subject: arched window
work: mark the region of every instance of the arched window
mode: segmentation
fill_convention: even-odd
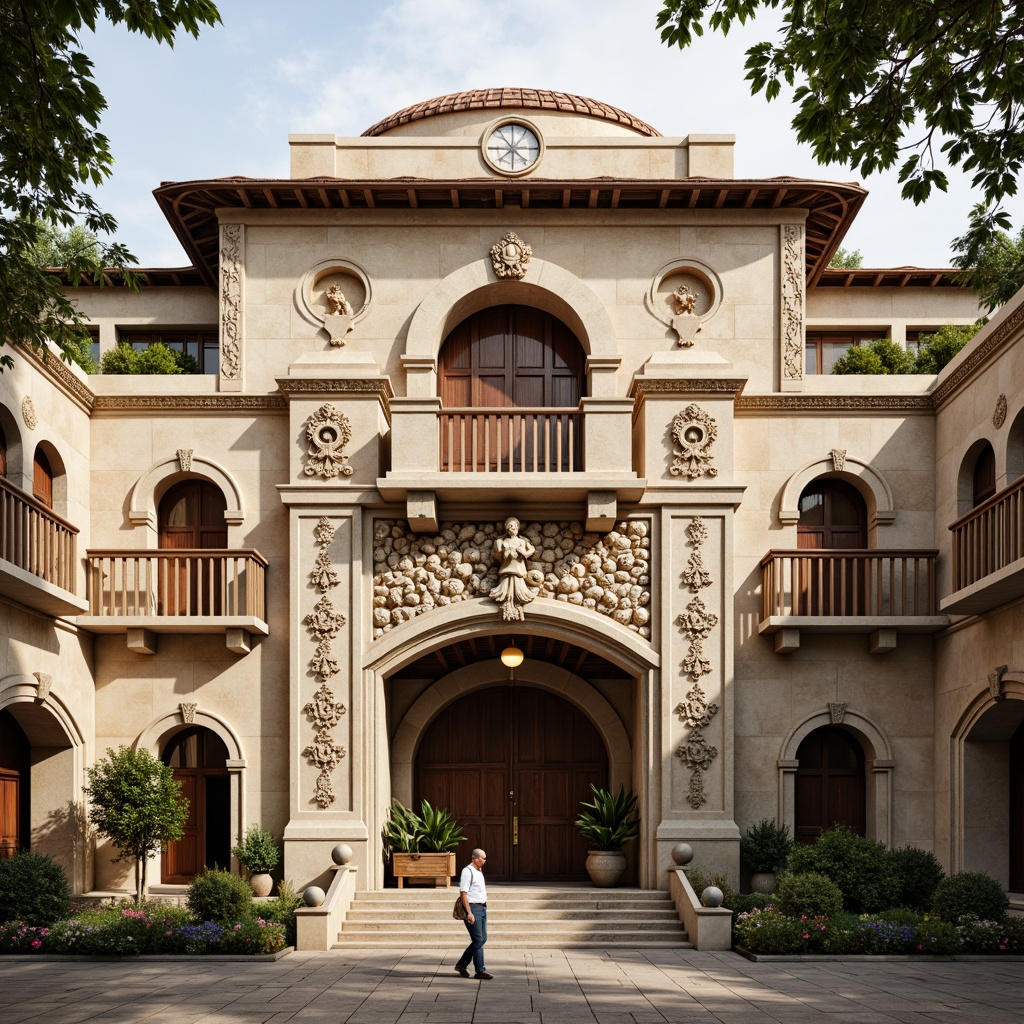
[[[841,480],[826,478],[814,481],[804,489],[799,500],[798,547],[810,549],[848,548],[867,548],[867,510],[863,497],[853,485]]]
[[[823,831],[837,824],[847,825],[861,836],[865,834],[866,814],[864,756],[862,749],[850,733],[836,726],[825,726],[811,732],[800,744],[797,753],[798,767],[795,774],[795,820],[794,837],[798,842],[813,843]]]
[[[33,462],[33,496],[48,507],[53,508],[53,473],[50,462],[42,448],[37,446]]]
[[[160,548],[173,550],[222,549],[227,548],[227,530],[224,514],[226,507],[225,497],[218,487],[207,481],[192,479],[174,485],[161,500],[158,511],[159,539]],[[217,615],[222,613],[222,580],[217,563],[209,558],[187,555],[164,564],[160,574],[160,615]]]
[[[996,478],[995,455],[992,446],[986,442],[979,454],[974,465],[972,495],[973,506],[976,507],[996,493]]]
[[[230,868],[230,781],[227,767],[228,751],[223,741],[211,730],[201,727],[194,727],[175,734],[165,748],[162,760],[174,770],[174,778],[181,783],[181,796],[189,800],[189,814],[182,839],[168,844],[162,859],[161,881],[165,884],[188,884],[206,867]]]

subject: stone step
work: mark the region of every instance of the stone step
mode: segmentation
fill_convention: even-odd
[[[489,886],[489,901],[519,900],[572,901],[608,900],[642,902],[662,902],[670,900],[668,894],[661,890],[617,889],[611,890],[601,890],[590,887],[581,887],[577,889],[548,889],[540,887],[511,887]],[[456,886],[449,888],[407,888],[403,889],[363,890],[355,894],[355,900],[371,902],[407,900],[415,899],[436,902],[451,900],[459,893]]]
[[[600,920],[569,920],[555,921],[543,919],[532,921],[524,921],[517,919],[506,919],[495,920],[488,916],[488,932],[497,935],[511,931],[543,933],[550,932],[582,932],[590,930],[606,931],[620,929],[639,931],[680,931],[682,926],[678,919],[674,921],[651,921],[622,917]],[[411,931],[407,922],[382,918],[356,921],[347,916],[343,926],[344,932],[371,931]],[[440,924],[435,921],[432,928],[420,923],[413,929],[417,932],[437,932],[448,928],[447,922]],[[450,918],[452,926],[459,924]]]
[[[504,904],[488,907],[488,920],[495,922],[516,921],[526,923],[543,921],[600,920],[632,921],[638,919],[652,921],[678,921],[678,915],[672,906],[661,907],[645,906],[642,913],[634,914],[620,907],[544,907],[512,908]],[[398,917],[404,922],[428,925],[446,917],[439,907],[395,909],[395,915],[384,915],[375,907],[353,904],[345,920],[357,921],[366,920],[382,920],[385,916]]]
[[[548,937],[525,933],[521,935],[488,938],[487,949],[509,949],[516,948],[539,949],[600,949],[623,948],[664,949],[694,949],[683,932],[677,937],[652,936],[648,933],[620,932],[603,935]],[[406,933],[397,932],[391,935],[376,934],[371,937],[360,935],[350,937],[343,933],[332,949],[445,949],[460,952],[466,947],[465,934],[459,942],[411,937]]]

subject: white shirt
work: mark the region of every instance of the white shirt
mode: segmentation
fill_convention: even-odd
[[[470,863],[462,871],[460,881],[460,892],[466,892],[470,904],[479,903],[483,904],[487,902],[486,886],[483,873]]]

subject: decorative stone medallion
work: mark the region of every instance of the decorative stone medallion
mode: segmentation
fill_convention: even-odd
[[[26,426],[30,430],[34,430],[38,423],[37,416],[33,400],[30,396],[26,396],[21,403],[21,411],[23,420]]]
[[[306,434],[309,445],[304,473],[330,479],[339,475],[352,476],[353,468],[347,465],[348,458],[344,450],[352,435],[351,423],[347,417],[330,403],[326,403],[307,420]]]
[[[998,397],[992,419],[993,426],[998,429],[1002,426],[1006,418],[1008,405],[1006,395],[1001,393]]]
[[[532,256],[532,248],[513,232],[507,232],[500,241],[491,246],[490,255],[493,269],[496,276],[500,279],[521,280],[525,275]]]
[[[692,480],[705,475],[711,477],[717,476],[719,470],[711,465],[713,458],[711,449],[717,437],[717,426],[715,420],[704,410],[694,403],[689,405],[682,413],[677,414],[672,423],[671,435],[676,446],[670,471],[673,476],[683,475]]]

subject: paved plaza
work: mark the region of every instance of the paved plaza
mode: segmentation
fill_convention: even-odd
[[[1024,1020],[1024,962],[835,962],[751,963],[736,955],[679,951],[622,951],[495,950],[487,959],[494,981],[463,980],[451,971],[456,951],[343,951],[290,955],[274,963],[200,962],[42,962],[19,958],[0,960],[0,1019],[4,1024],[144,1021],[148,1024],[253,1024],[288,1022],[332,1022],[352,1024],[459,1024],[463,1022],[558,1024],[661,1024],[750,1024],[838,1022],[885,1024],[889,1022],[1004,1022]]]

